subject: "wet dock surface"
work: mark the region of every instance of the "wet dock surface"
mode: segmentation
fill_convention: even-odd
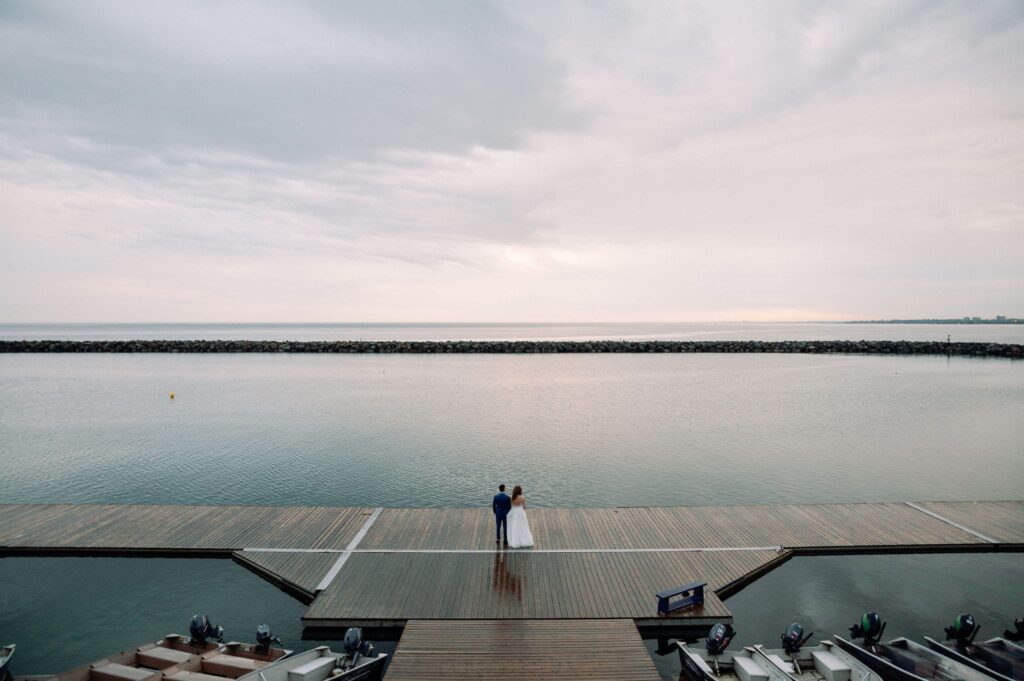
[[[1024,501],[1003,501],[572,509],[529,509],[536,545],[532,550],[497,550],[490,509],[399,509],[300,507],[96,505],[0,505],[0,552],[8,554],[88,554],[231,555],[239,562],[311,603],[303,621],[309,627],[400,627],[410,620],[631,620],[641,627],[701,626],[732,617],[720,599],[796,553],[838,553],[1020,549],[1024,543]],[[654,593],[699,579],[708,583],[705,604],[660,617]]]
[[[477,621],[413,620],[407,624],[386,676],[389,681],[475,681],[479,679],[514,677],[527,679],[572,680],[583,679],[617,681],[657,681],[660,677],[634,624],[628,619],[606,620],[498,620]]]

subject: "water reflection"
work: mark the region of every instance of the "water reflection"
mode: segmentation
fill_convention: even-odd
[[[522,579],[518,572],[518,561],[512,561],[511,569],[507,552],[503,551],[496,551],[493,564],[492,583],[492,589],[501,599],[510,598],[521,602],[523,588]]]

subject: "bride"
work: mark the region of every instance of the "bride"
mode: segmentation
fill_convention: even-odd
[[[521,485],[515,485],[511,500],[512,508],[509,513],[507,522],[508,544],[511,548],[533,547],[533,538],[525,511],[525,499]]]

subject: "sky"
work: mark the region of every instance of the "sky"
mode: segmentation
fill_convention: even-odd
[[[491,322],[820,320],[1024,315],[1024,3],[1014,0],[895,2],[446,2],[254,2],[1,0],[0,5],[0,322]]]

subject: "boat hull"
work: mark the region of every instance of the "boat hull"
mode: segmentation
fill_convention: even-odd
[[[943,681],[991,681],[991,677],[973,668],[950,659],[903,637],[878,645],[879,652],[872,651],[835,635],[834,640],[840,648],[869,667],[886,681],[935,681],[939,678]],[[934,666],[942,666],[941,674]],[[931,672],[916,673],[920,670],[931,670]]]
[[[1024,678],[1024,656],[1016,651],[1017,646],[1002,644],[997,640],[969,645],[964,649],[946,645],[928,637],[924,638],[930,649],[960,663],[971,667],[999,681],[1019,681]]]
[[[339,660],[345,659],[342,654],[333,652],[328,646],[322,646],[291,655],[259,670],[239,677],[236,681],[303,681],[307,679],[321,679],[326,674],[329,681],[380,681],[383,677],[387,663],[388,655],[381,653],[374,658],[361,657],[356,666],[334,676],[333,669],[337,668]]]

